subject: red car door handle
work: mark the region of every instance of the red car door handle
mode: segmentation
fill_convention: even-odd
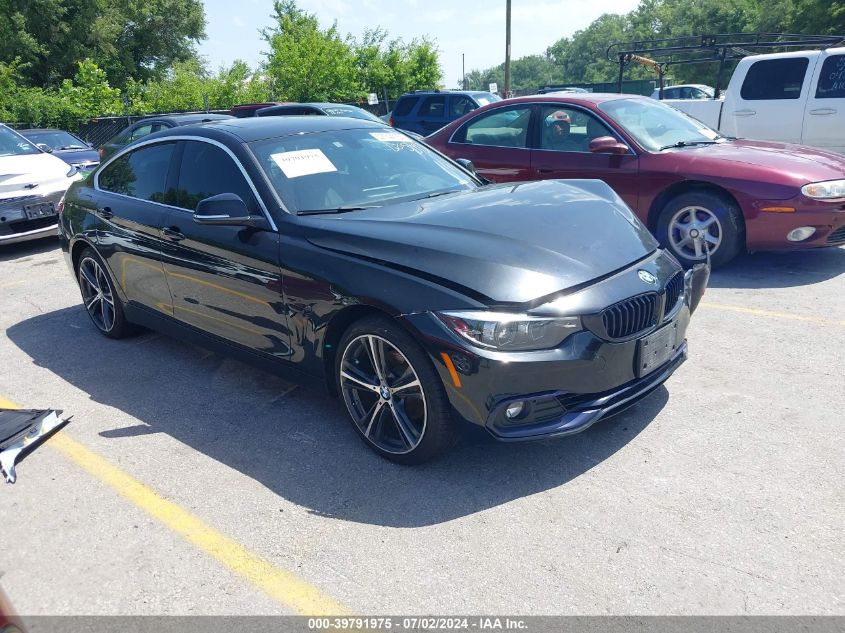
[[[548,168],[539,168],[538,171],[540,173],[551,173],[555,170]]]

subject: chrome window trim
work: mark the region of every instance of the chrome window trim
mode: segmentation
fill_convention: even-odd
[[[100,174],[115,160],[131,152],[150,145],[179,141],[193,141],[204,142],[220,148],[232,159],[242,174],[250,188],[263,214],[273,231],[278,232],[278,228],[257,190],[252,180],[241,163],[230,149],[224,144],[216,140],[198,136],[184,135],[174,135],[161,138],[151,139],[132,144],[122,149],[102,164],[95,174],[93,184],[95,190],[101,192],[150,203],[167,208],[189,213],[194,213],[187,209],[123,194],[101,189],[99,183]]]

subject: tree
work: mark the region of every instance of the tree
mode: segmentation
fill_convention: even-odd
[[[28,85],[46,87],[59,85],[63,79],[73,76],[79,61],[90,58],[103,69],[112,85],[123,86],[130,77],[137,80],[161,77],[172,63],[195,57],[195,44],[205,36],[205,18],[202,0],[0,0],[0,62],[10,63],[15,58],[20,58],[22,80]]]
[[[349,43],[340,38],[336,24],[325,30],[321,30],[316,15],[306,13],[297,7],[294,0],[274,0],[274,27],[262,30],[262,36],[270,47],[266,66],[268,75],[275,81],[274,96],[283,100],[296,101],[341,101],[362,96],[363,90],[356,73],[355,58]]]

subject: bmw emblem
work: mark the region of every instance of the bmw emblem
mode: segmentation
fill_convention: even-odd
[[[637,272],[639,277],[643,282],[650,284],[656,284],[657,278],[653,274],[646,270],[641,269]]]

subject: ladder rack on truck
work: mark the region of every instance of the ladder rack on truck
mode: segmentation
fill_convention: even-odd
[[[845,35],[815,35],[772,33],[731,33],[636,41],[625,43],[613,43],[607,48],[606,55],[609,61],[617,61],[619,65],[617,88],[621,94],[625,68],[632,63],[639,63],[651,67],[657,72],[660,82],[660,98],[663,99],[664,76],[669,66],[719,62],[715,85],[715,99],[719,97],[726,62],[765,52],[811,49],[820,50],[845,45]]]

